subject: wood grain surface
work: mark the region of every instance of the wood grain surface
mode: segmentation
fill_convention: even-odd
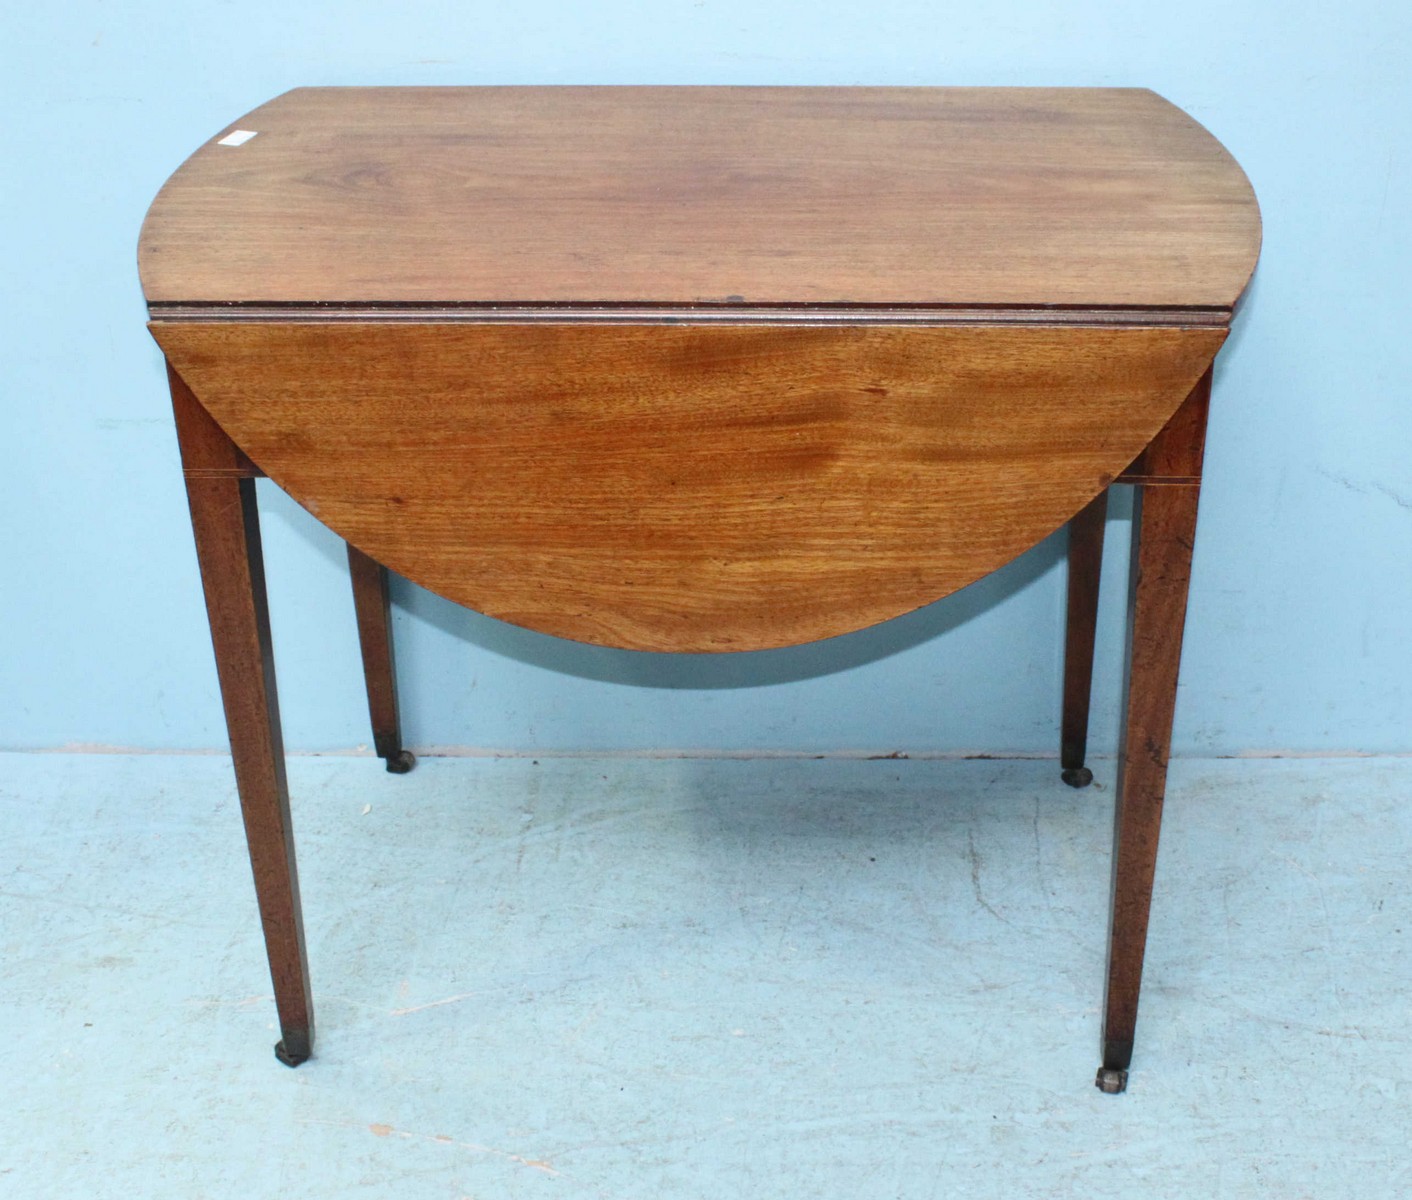
[[[1222,330],[985,328],[748,328],[685,326],[152,323],[153,334],[207,411],[260,467],[319,519],[372,558],[455,602],[542,632],[613,646],[672,651],[743,650],[799,643],[858,629],[928,603],[996,569],[1055,529],[1103,489],[1158,432],[1207,367],[1225,335]]]
[[[275,677],[254,479],[244,474],[245,458],[199,404],[179,376],[169,371],[172,400],[233,762],[282,1036],[275,1053],[290,1066],[309,1058],[314,1035],[314,1023]]]
[[[1103,1040],[1103,1068],[1123,1072],[1131,1061],[1157,855],[1196,529],[1212,373],[1208,370],[1147,450],[1143,459],[1159,482],[1137,487],[1132,525],[1124,713],[1118,769],[1112,887],[1112,909]]]
[[[399,773],[405,750],[403,746],[392,628],[388,572],[385,567],[369,558],[354,546],[348,544],[347,553],[375,753],[387,762],[390,770]]]
[[[1085,769],[1092,686],[1092,675],[1109,492],[1105,489],[1070,520],[1068,529],[1065,637],[1061,737],[1061,766],[1066,781],[1084,787],[1092,778],[1070,773]]]
[[[564,304],[1056,306],[1231,310],[1249,279],[1260,245],[1259,213],[1249,183],[1228,152],[1197,122],[1152,92],[1137,89],[532,87],[528,88],[311,88],[288,92],[248,114],[196,151],[163,188],[145,222],[138,255],[145,293],[151,304]],[[239,146],[217,144],[232,127],[257,135]]]

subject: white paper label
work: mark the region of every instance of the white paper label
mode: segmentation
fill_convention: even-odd
[[[256,136],[258,131],[236,130],[218,141],[217,145],[234,146],[240,146]]]

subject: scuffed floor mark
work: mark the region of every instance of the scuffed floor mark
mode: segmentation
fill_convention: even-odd
[[[373,1135],[380,1138],[394,1137],[407,1140],[418,1140],[465,1149],[476,1153],[499,1158],[558,1178],[562,1174],[546,1161],[527,1157],[508,1151],[473,1143],[463,1142],[444,1134],[431,1135],[402,1130],[385,1123],[371,1123],[365,1127]],[[300,1123],[359,1129],[359,1123],[310,1119],[303,1119]]]
[[[272,993],[266,993],[246,997],[232,998],[213,997],[205,998],[188,998],[186,1003],[194,1007],[205,1008],[215,1008],[230,1007],[243,1009],[265,1004],[274,1004],[274,997]]]
[[[975,845],[974,833],[968,830],[967,837],[967,853],[970,865],[971,881],[976,902],[999,921],[1007,925],[1011,923],[987,901],[983,893],[980,877],[983,861]]]
[[[389,1016],[401,1016],[408,1015],[434,1008],[460,1002],[474,997],[480,993],[470,992],[419,1005],[391,1010]]]

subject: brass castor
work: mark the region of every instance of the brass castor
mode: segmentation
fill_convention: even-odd
[[[1097,1072],[1095,1084],[1102,1091],[1107,1094],[1118,1094],[1125,1091],[1128,1083],[1128,1070],[1102,1067]]]
[[[386,759],[386,769],[389,773],[402,774],[410,772],[415,765],[416,759],[412,752],[404,749]]]
[[[276,1058],[285,1065],[292,1068],[297,1067],[311,1056],[311,1049],[307,1037],[302,1038],[290,1036],[275,1044],[274,1050]]]

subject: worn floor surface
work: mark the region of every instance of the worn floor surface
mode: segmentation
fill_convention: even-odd
[[[1107,1097],[1093,1088],[1104,955],[1112,787],[1071,792],[1046,762],[428,759],[399,779],[365,758],[293,758],[290,771],[319,1027],[316,1059],[292,1072],[273,1059],[273,1010],[229,767],[223,757],[0,756],[0,1004],[6,1031],[0,1046],[0,1195],[15,1197],[645,1198],[1214,1197],[1387,1197],[1411,1195],[1412,760],[1174,763],[1135,1067],[1127,1095]]]

